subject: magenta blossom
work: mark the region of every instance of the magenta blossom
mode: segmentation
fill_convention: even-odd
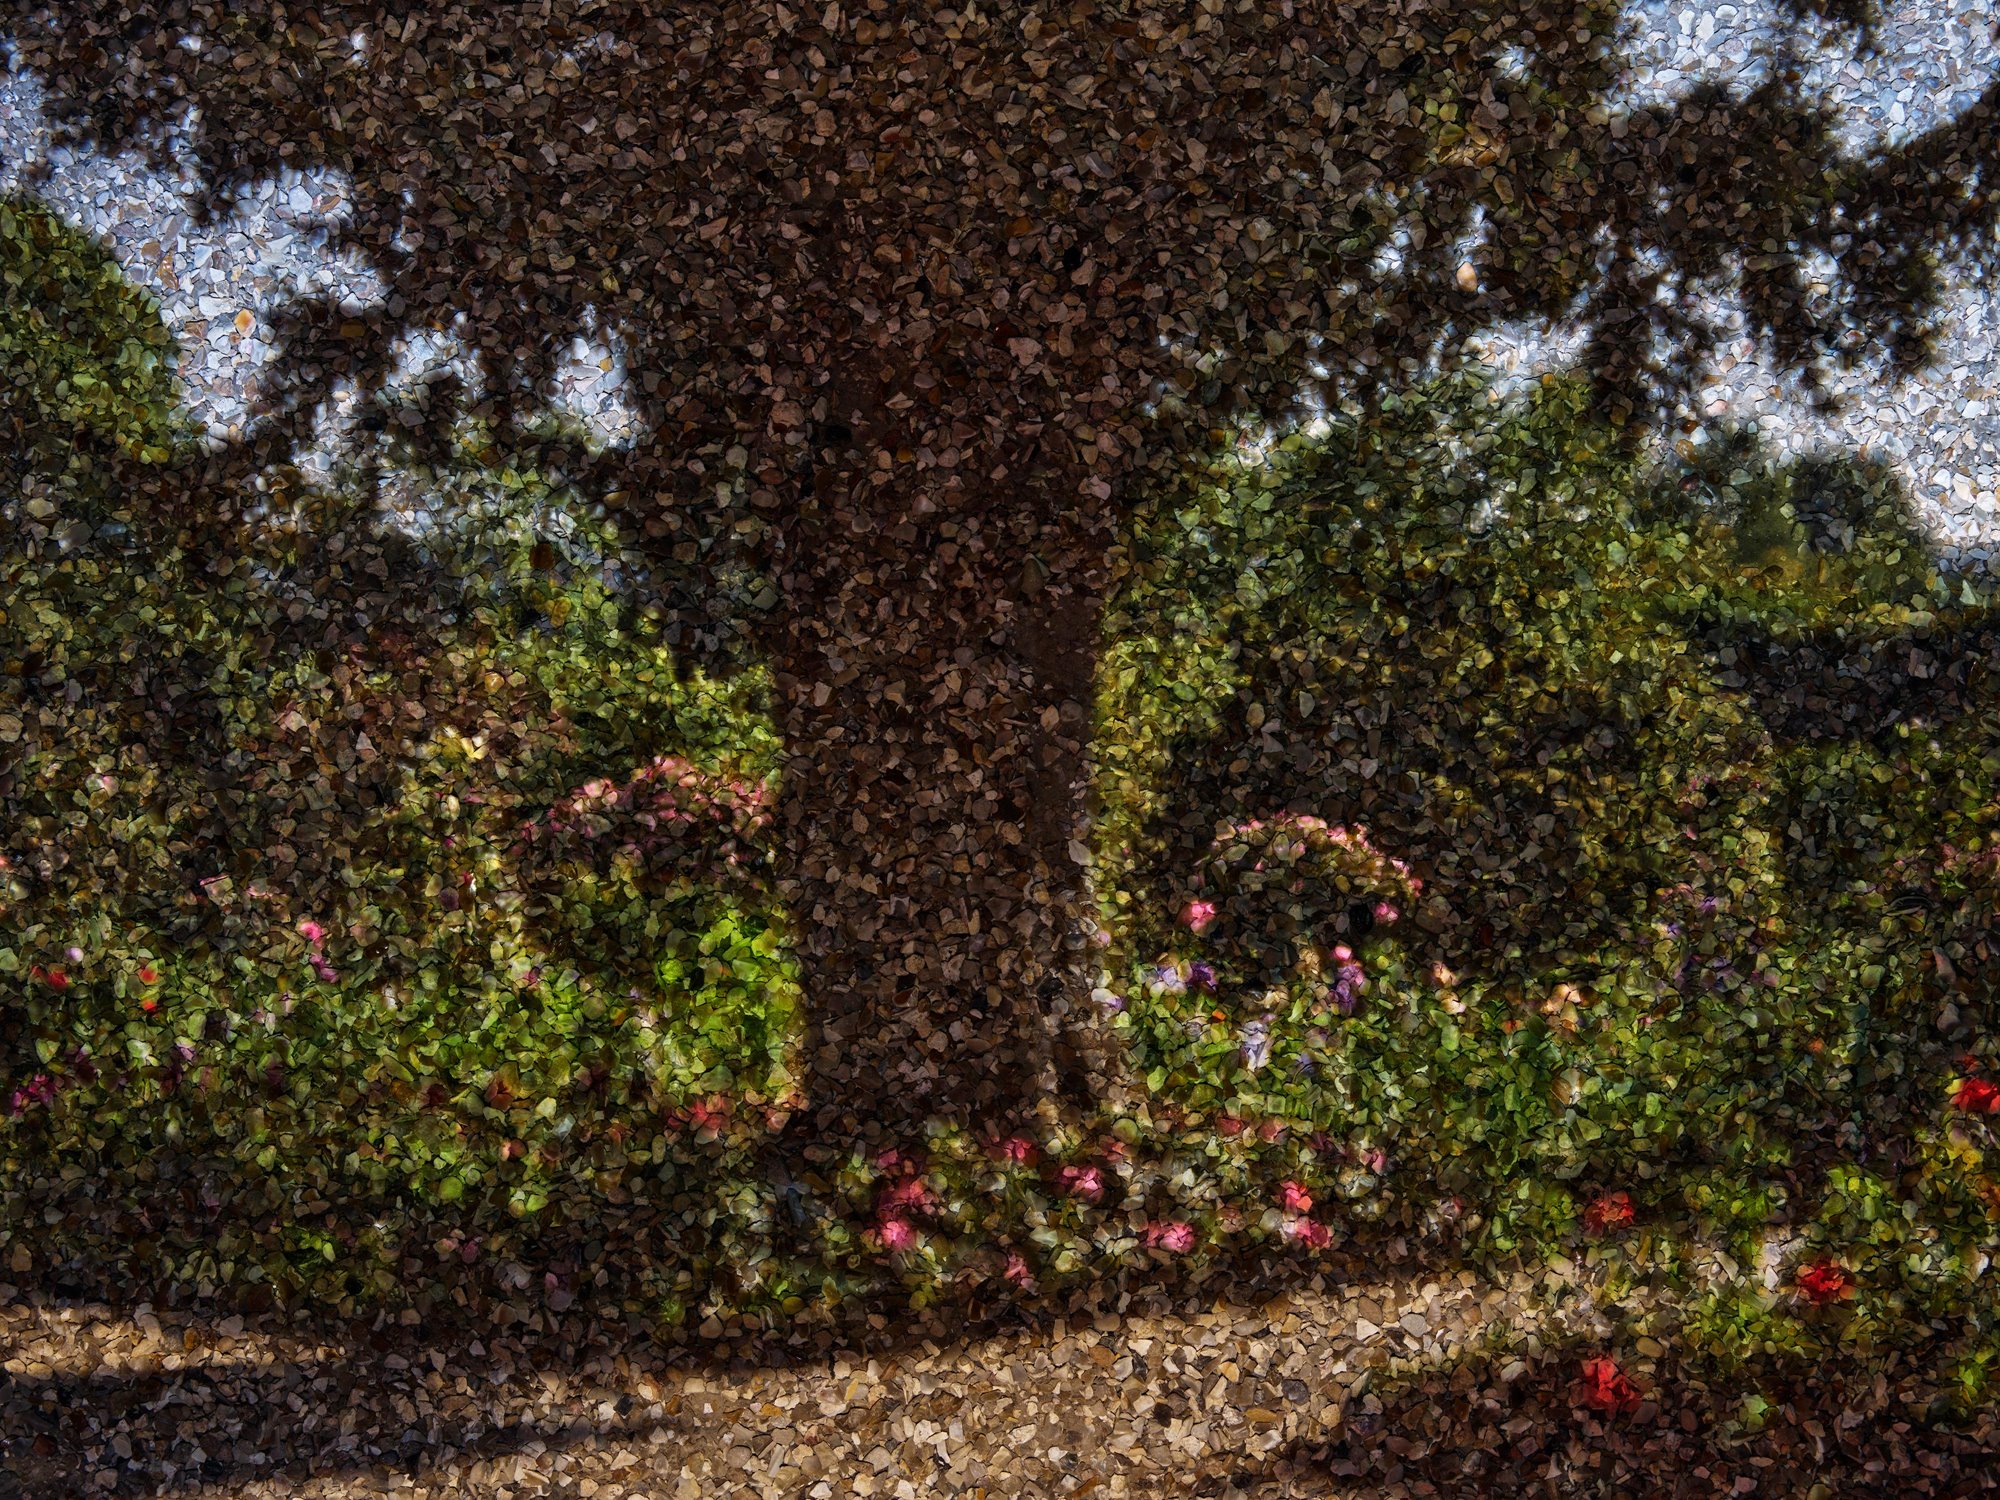
[[[891,1210],[903,1209],[925,1213],[935,1211],[936,1199],[920,1178],[912,1177],[901,1182],[881,1195],[878,1201],[878,1211],[887,1214]]]
[[[319,954],[314,952],[309,958],[309,962],[318,978],[323,982],[334,983],[339,977],[338,971]]]
[[[1008,1281],[1024,1288],[1032,1288],[1034,1284],[1034,1276],[1028,1264],[1018,1251],[1008,1250],[1003,1273]]]
[[[1193,1227],[1184,1221],[1150,1224],[1144,1232],[1145,1243],[1150,1247],[1164,1250],[1174,1254],[1185,1254],[1193,1248],[1196,1242],[1196,1236]]]
[[[1278,1195],[1279,1206],[1289,1213],[1300,1214],[1310,1213],[1314,1201],[1309,1191],[1299,1182],[1289,1179],[1281,1183]]]
[[[1086,1166],[1063,1166],[1057,1173],[1056,1183],[1059,1189],[1072,1196],[1094,1201],[1102,1196],[1104,1189],[1103,1175],[1100,1169],[1094,1165]]]
[[[1215,921],[1216,908],[1213,902],[1198,899],[1190,900],[1182,909],[1178,920],[1192,932],[1200,936]]]
[[[51,1103],[58,1094],[58,1086],[48,1073],[36,1073],[29,1081],[10,1092],[7,1102],[7,1114],[18,1118],[33,1106]]]
[[[995,1154],[1005,1161],[1024,1166],[1033,1164],[1039,1155],[1034,1143],[1024,1137],[1014,1136],[1000,1141],[995,1148]]]
[[[879,1226],[880,1239],[885,1248],[893,1252],[900,1252],[912,1246],[916,1240],[916,1232],[908,1222],[900,1218],[891,1216],[883,1219]]]
[[[310,919],[304,919],[299,922],[297,929],[316,950],[322,946],[327,930],[317,921]]]

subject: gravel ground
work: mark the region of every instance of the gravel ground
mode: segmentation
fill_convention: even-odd
[[[427,18],[394,10],[352,37],[358,70],[318,102],[356,166],[290,168],[254,127],[285,115],[302,87],[250,55],[216,56],[217,8],[173,5],[138,21],[109,4],[5,9],[39,45],[101,25],[147,59],[149,139],[110,127],[58,142],[32,46],[0,78],[0,186],[25,185],[107,240],[182,338],[189,407],[219,445],[241,443],[290,388],[273,381],[294,304],[386,319],[388,385],[456,369],[473,397],[509,398],[499,374],[525,374],[527,404],[576,414],[605,453],[752,444],[751,470],[793,474],[819,450],[829,509],[783,563],[787,600],[813,602],[775,651],[787,733],[820,797],[790,822],[806,858],[791,893],[832,976],[819,1065],[863,1056],[881,1100],[921,1087],[952,1023],[907,997],[925,985],[976,996],[1032,992],[1047,972],[1015,957],[1061,950],[1079,711],[1103,518],[988,515],[980,497],[1026,470],[1047,493],[1108,500],[1151,442],[1132,409],[1165,376],[1236,338],[1274,367],[1317,338],[1344,357],[1387,304],[1411,367],[1465,346],[1514,375],[1597,356],[1647,304],[1565,312],[1548,287],[1503,297],[1481,206],[1429,237],[1403,226],[1331,322],[1278,286],[1246,321],[1245,265],[1199,261],[1204,249],[1266,244],[1264,144],[1203,144],[1217,79],[1242,80],[1217,0],[1159,11],[1134,37],[1002,7],[1002,30],[944,11],[934,70],[870,49],[891,26],[881,7],[703,13],[641,58],[581,6],[541,7],[486,54],[499,124],[538,129],[512,73],[577,105],[543,144],[494,145],[423,85]],[[747,1347],[670,1368],[658,1348],[579,1332],[434,1345],[400,1327],[329,1342],[134,1308],[51,1307],[10,1291],[0,1300],[1,1416],[27,1493],[634,1495],[1389,1493],[1657,1488],[1668,1471],[1692,1493],[1807,1492],[1827,1436],[1799,1417],[1803,1458],[1710,1471],[1688,1418],[1652,1412],[1673,1456],[1590,1480],[1594,1458],[1617,1446],[1588,1424],[1550,1430],[1490,1395],[1488,1415],[1439,1439],[1346,1404],[1363,1372],[1413,1358],[1452,1391],[1481,1372],[1453,1361],[1485,1326],[1540,1337],[1543,1298],[1454,1272],[1402,1282],[1363,1272],[1259,1306],[1173,1307],[1160,1292],[1125,1309],[962,1340],[909,1329],[891,1352],[780,1363],[780,1351]],[[1622,281],[1704,329],[1704,365],[1663,395],[1662,441],[1695,443],[1719,425],[1755,419],[1778,447],[1864,447],[1896,467],[1941,547],[1980,560],[2000,541],[1991,223],[1968,208],[1941,239],[1932,364],[1907,370],[1870,345],[1853,365],[1779,346],[1741,286],[1800,249],[1773,238],[1679,267],[1657,247],[1724,243],[1739,216],[1761,224],[1752,192],[1709,212],[1663,165],[1651,208],[1557,202],[1579,245],[1641,268]],[[1868,45],[1805,5],[1644,3],[1623,15],[1607,59],[1577,68],[1608,83],[1593,129],[1715,146],[1730,111],[1794,87],[1840,160],[1889,163],[1871,212],[1887,220],[1896,184],[1955,169],[1992,131],[1951,132],[1992,98],[1995,49],[1986,5],[1922,0],[1882,6]],[[1270,141],[1309,124],[1327,198],[1393,213],[1401,189],[1305,101],[1380,101],[1370,80],[1434,14],[1415,3],[1340,22],[1335,64],[1286,46],[1274,71],[1312,84],[1274,110]],[[770,182],[695,180],[761,138],[865,195],[847,221],[817,224],[821,183],[774,215]],[[1970,1493],[1977,1475],[1941,1440],[1913,1458],[1891,1424],[1843,1472],[1854,1487]],[[293,456],[322,463],[351,443],[361,377],[331,374]],[[904,150],[971,116],[990,143],[1030,118],[1036,186],[1002,159]],[[1513,205],[1562,164],[1527,137],[1476,159],[1495,204]],[[1510,72],[1556,65],[1557,41],[1523,29],[1525,51],[1500,54],[1480,129],[1504,132]],[[693,66],[695,81],[653,121],[630,122],[610,105],[652,74]],[[859,79],[822,57],[818,96],[778,70],[771,41],[858,58]],[[614,286],[642,278],[660,313],[648,346],[610,313]],[[1210,209],[1139,224],[1165,198],[1088,196],[1177,180]],[[485,343],[534,303],[545,343],[513,365]],[[73,52],[114,127],[126,73]],[[587,199],[603,260],[557,219],[573,190]],[[1832,253],[1806,297],[1846,298],[1856,266]],[[930,757],[909,792],[877,762],[877,745]],[[1049,240],[1051,184],[1095,206]],[[995,757],[935,759],[939,737],[992,748],[996,725],[1011,737]],[[1000,247],[1064,267],[1061,281],[1007,271]],[[684,217],[655,225],[638,200],[657,183]],[[681,348],[725,350],[715,371],[677,372]],[[801,300],[839,312],[832,336],[787,311]],[[1123,71],[1104,89],[1090,70],[1114,52]],[[1845,410],[1809,399],[1814,370]],[[1624,158],[1651,173],[1665,143]]]
[[[831,1348],[723,1341],[673,1354],[575,1321],[448,1344],[396,1325],[316,1338],[244,1321],[85,1305],[54,1308],[0,1285],[0,1420],[24,1453],[11,1470],[21,1496],[164,1495],[269,1500],[367,1495],[679,1500],[723,1494],[767,1497],[1014,1496],[1406,1497],[1461,1494],[1954,1495],[1995,1492],[1996,1415],[1945,1433],[1923,1422],[1926,1395],[1903,1376],[1769,1391],[1766,1420],[1745,1427],[1737,1389],[1708,1393],[1644,1340],[1626,1367],[1646,1399],[1611,1422],[1578,1408],[1568,1347],[1603,1335],[1606,1316],[1588,1269],[1564,1262],[1496,1282],[1441,1268],[1385,1277],[1378,1266],[1338,1261],[1306,1280],[1218,1294],[1148,1287],[1059,1315],[1043,1312],[977,1334],[922,1323]]]
[[[1022,1327],[970,1342],[914,1334],[895,1353],[828,1353],[781,1368],[743,1368],[754,1360],[669,1368],[656,1348],[613,1346],[576,1331],[530,1345],[501,1333],[448,1357],[399,1330],[343,1345],[246,1330],[240,1318],[217,1325],[100,1307],[0,1306],[8,1377],[0,1410],[17,1430],[46,1432],[49,1454],[25,1468],[35,1494],[96,1490],[257,1497],[365,1494],[626,1497],[897,1495],[1160,1494],[1239,1472],[1283,1482],[1291,1451],[1328,1438],[1368,1373],[1400,1366],[1435,1369],[1459,1359],[1495,1323],[1520,1323],[1538,1288],[1526,1277],[1501,1287],[1463,1273],[1326,1288],[1307,1285],[1257,1305],[1134,1306]]]

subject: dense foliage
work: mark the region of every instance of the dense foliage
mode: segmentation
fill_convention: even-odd
[[[1103,921],[1115,940],[1106,993],[1154,1086],[1198,1111],[1273,1116],[1325,1134],[1322,1182],[1349,1215],[1472,1231],[1493,1251],[1558,1243],[1637,1223],[1648,1275],[1676,1260],[1662,1239],[1719,1237],[1754,1274],[1694,1322],[1731,1347],[1814,1338],[1784,1313],[1794,1270],[1842,1268],[1840,1338],[1860,1343],[1948,1327],[1975,1369],[1994,1356],[1987,1269],[2000,1197],[1990,1162],[1996,738],[1987,593],[1934,570],[1885,471],[1861,462],[1764,460],[1747,434],[1650,465],[1589,409],[1583,383],[1550,379],[1511,403],[1469,378],[1418,391],[1373,422],[1346,421],[1215,473],[1138,521],[1111,621],[1098,741],[1110,795],[1100,820]],[[1189,919],[1212,850],[1243,827],[1312,818],[1354,827],[1348,848],[1380,850],[1370,878],[1317,881],[1317,909],[1279,881],[1230,924]],[[1281,957],[1254,980],[1236,971],[1246,923]]]
[[[471,1224],[537,1215],[562,1189],[666,1157],[665,1128],[790,1099],[798,978],[763,865],[777,752],[754,669],[718,681],[678,661],[627,586],[614,532],[533,471],[505,465],[469,427],[446,465],[396,467],[436,520],[412,540],[385,529],[364,476],[314,489],[295,472],[263,476],[248,495],[216,476],[174,414],[171,349],[154,313],[103,256],[28,202],[0,208],[5,279],[37,288],[0,311],[9,411],[34,461],[22,490],[5,498],[10,543],[0,557],[1,982],[7,986],[6,1218],[14,1239],[38,1220],[61,1251],[205,1285],[265,1280],[330,1296],[378,1295],[401,1276],[390,1217],[448,1212]],[[165,1197],[205,1232],[152,1240],[144,1228]],[[109,1226],[73,1215],[82,1199],[133,1210]]]

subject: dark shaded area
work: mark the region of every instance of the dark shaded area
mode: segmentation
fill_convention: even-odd
[[[1580,1354],[1555,1350],[1542,1358],[1489,1357],[1373,1383],[1330,1437],[1290,1446],[1264,1462],[1240,1467],[1228,1477],[1248,1495],[1594,1495],[1721,1496],[1740,1493],[1962,1496],[2000,1491],[1991,1425],[1956,1426],[1940,1393],[1906,1377],[1892,1384],[1860,1378],[1851,1371],[1778,1366],[1721,1380],[1713,1373],[1645,1361],[1636,1411],[1594,1412],[1581,1400]],[[1767,1406],[1748,1421],[1741,1395],[1755,1390]]]

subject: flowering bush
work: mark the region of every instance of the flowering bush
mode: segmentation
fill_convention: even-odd
[[[1830,1340],[1928,1339],[1926,1322],[1986,1307],[2000,1205],[1987,1126],[2000,1097],[1984,1080],[1996,1043],[1974,1000],[1995,982],[2000,757],[1979,704],[2000,682],[1952,643],[1983,641],[1993,613],[1983,584],[1933,572],[1883,472],[1861,462],[1775,465],[1742,441],[1649,465],[1592,413],[1581,382],[1546,381],[1514,405],[1448,380],[1247,467],[1225,459],[1141,510],[1115,563],[1099,698],[1093,880],[1107,951],[1108,1025],[1128,1042],[1144,1088],[1217,1131],[1219,1154],[1267,1159],[1353,1232],[1394,1224],[1501,1253],[1590,1239],[1594,1264],[1650,1264],[1687,1277],[1693,1243],[1727,1245],[1744,1293],[1691,1298],[1680,1330],[1719,1359]],[[1853,1272],[1865,1318],[1797,1333],[1753,1278],[1775,1224],[1830,1250],[1875,1245]],[[1833,1174],[1800,1201],[1799,1163],[1885,1151],[1911,1164],[1898,1186]],[[1258,1120],[1281,1120],[1312,1156],[1262,1147]],[[1588,1181],[1645,1181],[1643,1222],[1630,1192],[1578,1193]],[[1327,830],[1367,828],[1329,871]]]

